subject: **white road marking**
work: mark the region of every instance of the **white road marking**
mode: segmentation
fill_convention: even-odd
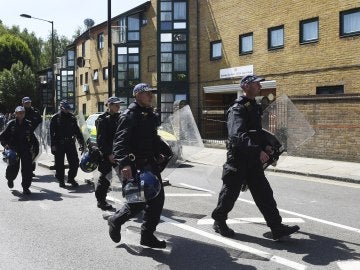
[[[271,254],[239,243],[233,240],[209,233],[190,226],[176,221],[167,217],[161,216],[161,219],[167,223],[175,226],[182,229],[202,236],[225,245],[229,246],[238,250],[244,251],[261,257],[277,263],[284,265],[293,269],[301,270],[305,270],[307,268],[305,265],[277,256]]]
[[[293,269],[300,270],[305,270],[307,267],[304,265],[298,263],[278,256],[272,255],[269,253],[238,243],[236,241],[206,232],[190,226],[185,224],[180,223],[172,219],[162,216],[161,215],[161,219],[165,222],[190,232],[195,233],[202,236],[221,243],[236,249],[244,251],[261,257],[277,263],[284,265]],[[108,199],[118,203],[122,201],[108,195]]]
[[[213,196],[211,194],[197,193],[166,193],[166,197],[209,197]]]
[[[180,183],[180,185],[191,188],[192,189],[198,190],[200,191],[204,191],[212,194],[216,194],[217,193],[211,190],[205,189],[198,187],[190,185],[184,183]]]
[[[312,216],[305,215],[291,211],[290,211],[283,209],[277,209],[281,212],[297,216],[303,218],[315,221],[321,223],[336,227],[347,230],[352,231],[358,233],[360,233],[360,229],[337,223],[321,219],[314,217],[310,217]],[[213,193],[215,193],[213,191],[209,190],[203,189],[199,187],[187,185],[188,187],[195,189],[206,191]],[[252,201],[240,198],[236,199],[238,200],[252,204],[256,205],[254,201]],[[182,185],[186,185],[186,184],[181,183]]]
[[[321,223],[329,225],[340,228],[358,233],[360,233],[360,229],[337,223],[321,219],[305,215],[301,214],[295,212],[282,209],[277,209],[281,212],[293,215],[307,219],[315,221]],[[255,202],[248,200],[240,198],[238,198],[238,200],[255,205]]]
[[[235,224],[254,223],[266,223],[264,218],[258,217],[256,218],[239,218],[227,219],[226,223],[229,224]],[[299,218],[284,218],[281,220],[285,223],[304,223],[305,221],[303,219]],[[213,219],[207,219],[203,218],[203,219],[198,220],[197,224],[200,225],[212,225],[214,221]]]
[[[358,260],[349,260],[347,261],[338,261],[337,263],[338,267],[342,270],[359,270],[360,268],[360,261]]]

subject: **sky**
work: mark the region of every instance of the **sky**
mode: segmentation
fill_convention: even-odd
[[[0,0],[0,19],[3,25],[10,27],[14,25],[18,25],[22,31],[26,27],[29,33],[34,32],[36,36],[46,40],[51,34],[51,23],[39,20],[20,17],[20,14],[26,14],[49,21],[53,21],[54,27],[59,36],[65,36],[70,40],[79,27],[85,28],[84,24],[84,20],[88,18],[93,19],[96,25],[106,21],[108,16],[108,0],[62,0],[58,1],[52,0]],[[146,2],[146,0],[111,0],[111,17],[114,17],[131,9]]]

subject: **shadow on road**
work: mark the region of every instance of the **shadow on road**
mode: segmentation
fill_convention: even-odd
[[[38,192],[36,192],[34,191],[34,187],[31,187],[32,193],[31,195],[23,195],[22,192],[21,192],[17,190],[13,190],[12,193],[14,196],[18,197],[18,201],[40,201],[45,200],[60,201],[64,200],[62,198],[63,195],[60,193],[56,192],[46,189],[39,189]]]
[[[349,242],[301,231],[296,234],[300,234],[304,236],[302,239],[291,238],[285,241],[275,242],[268,239],[272,237],[270,232],[265,233],[263,238],[242,234],[236,234],[234,239],[238,240],[242,242],[254,243],[264,247],[276,250],[285,250],[290,253],[299,254],[304,254],[302,260],[307,263],[314,265],[325,266],[337,261],[356,260],[360,260],[360,254],[348,246],[351,245],[360,246],[360,243],[353,242]]]
[[[142,246],[138,244],[130,244],[125,242],[117,246],[117,248],[125,249],[127,252],[135,256],[146,256],[151,258],[159,263],[155,269],[159,269],[163,270],[168,269],[174,270],[223,269],[230,270],[234,269],[255,270],[254,266],[244,264],[243,259],[259,260],[264,261],[268,261],[268,260],[253,254],[233,249],[205,243],[186,238],[157,232],[156,234],[159,238],[166,239],[168,246],[166,249],[153,249]],[[140,234],[140,229],[137,233]]]

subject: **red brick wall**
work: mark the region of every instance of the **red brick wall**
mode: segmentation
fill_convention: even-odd
[[[346,95],[344,96],[336,96],[314,97],[310,99],[307,97],[290,97],[298,110],[304,113],[305,117],[315,130],[315,135],[309,140],[299,147],[295,153],[296,155],[317,158],[337,160],[360,162],[360,95]]]

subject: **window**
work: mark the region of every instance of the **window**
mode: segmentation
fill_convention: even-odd
[[[210,43],[210,60],[214,60],[221,59],[222,57],[222,41],[214,41]]]
[[[130,41],[139,41],[140,39],[140,20],[139,18],[140,14],[136,14],[132,15],[127,18],[128,22],[127,27],[128,25],[128,30],[127,34],[128,36],[127,40]]]
[[[103,69],[103,80],[107,80],[108,78],[108,68],[106,67],[104,68]]]
[[[284,47],[284,26],[282,25],[283,26],[279,26],[271,28],[268,29],[268,48],[269,50],[274,49],[279,49]]]
[[[239,54],[249,54],[253,52],[253,33],[248,33],[246,34],[240,35],[239,40]]]
[[[174,15],[174,20],[186,20],[186,13],[187,15],[186,8],[186,2],[174,2],[174,10],[173,17]]]
[[[344,86],[342,85],[337,85],[333,86],[325,86],[317,87],[316,89],[316,93],[317,95],[326,94],[344,94]]]
[[[98,112],[104,112],[104,102],[98,102]]]
[[[81,74],[80,77],[80,85],[83,85],[83,74]]]
[[[82,104],[82,111],[83,115],[86,115],[86,104],[84,104],[86,103]]]
[[[98,71],[96,68],[94,71],[93,79],[94,81],[98,81]]]
[[[85,57],[86,55],[86,42],[83,42],[81,47],[82,51],[82,57]]]
[[[88,72],[86,72],[85,75],[85,84],[88,84]]]
[[[360,8],[356,8],[356,9],[349,10],[341,12],[340,13],[340,36],[343,37],[349,36],[360,35]]]
[[[318,31],[319,33],[319,19],[317,18],[311,18],[313,19],[304,20],[300,21],[300,35],[299,40],[300,44],[303,44],[310,43],[318,41],[319,36]]]
[[[99,34],[98,35],[97,40],[97,44],[98,50],[100,50],[104,48],[104,35],[105,34],[101,33]]]
[[[140,80],[140,51],[139,47],[135,46],[130,46],[128,47],[117,47],[117,65],[116,70],[117,74],[116,87],[120,89],[120,95],[126,95],[126,87],[132,87],[137,84]]]
[[[67,53],[67,67],[74,67],[75,63],[75,51],[71,49],[72,50],[68,50]]]

